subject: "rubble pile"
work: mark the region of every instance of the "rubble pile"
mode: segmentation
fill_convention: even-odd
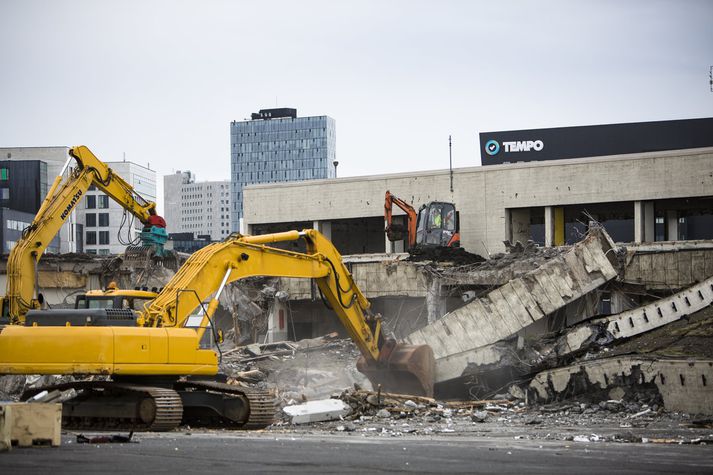
[[[529,405],[523,400],[502,397],[498,399],[465,401],[441,401],[432,398],[368,391],[356,386],[333,396],[333,400],[340,400],[350,408],[347,414],[331,413],[331,419],[317,419],[308,426],[300,426],[305,422],[304,417],[296,421],[286,420],[271,427],[270,431],[322,431],[348,433],[364,436],[393,437],[428,435],[490,435],[520,439],[537,439],[581,442],[700,443],[713,441],[713,434],[706,430],[713,427],[710,419],[689,417],[689,415],[666,411],[656,393],[646,392],[628,394],[618,391],[610,393],[622,399],[609,399],[593,402],[591,397],[544,405]]]
[[[237,348],[223,354],[221,369],[237,383],[256,386],[261,388],[274,389],[283,406],[305,401],[329,397],[333,393],[356,384],[369,387],[370,383],[356,368],[356,361],[361,354],[351,340],[339,338],[336,332],[322,337],[291,342],[282,342],[270,344],[254,344]]]

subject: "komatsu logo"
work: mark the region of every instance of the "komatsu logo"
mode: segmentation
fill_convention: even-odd
[[[81,190],[78,190],[72,198],[71,202],[67,205],[66,209],[62,212],[60,216],[62,220],[66,219],[66,218],[76,204],[79,199],[82,195],[83,194]]]
[[[544,147],[543,141],[539,140],[533,141],[517,141],[503,142],[503,148],[505,152],[528,152],[532,150],[540,152]]]

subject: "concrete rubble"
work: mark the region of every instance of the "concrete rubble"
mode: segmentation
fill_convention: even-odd
[[[463,422],[480,425],[507,415],[524,424],[521,414],[533,425],[538,425],[549,410],[542,403],[563,407],[566,414],[597,417],[607,414],[623,414],[634,425],[680,413],[710,415],[713,411],[713,354],[708,354],[713,342],[713,274],[681,288],[649,286],[637,253],[614,244],[604,229],[595,226],[578,244],[545,250],[532,245],[510,245],[510,252],[481,262],[459,266],[418,262],[416,272],[426,273],[424,302],[429,311],[447,306],[436,297],[445,288],[459,289],[464,301],[436,319],[403,337],[408,344],[429,344],[436,357],[436,396],[461,402],[424,401],[410,395],[378,395],[350,364],[359,356],[351,342],[331,336],[305,341],[241,348],[225,360],[241,384],[257,384],[274,386],[286,406],[338,395],[352,409],[348,416],[340,415],[335,430],[350,432],[377,422],[377,431],[409,433],[413,427],[398,428],[384,423],[414,418],[431,431],[447,432]],[[637,282],[622,280],[633,261],[637,267]],[[610,315],[602,304],[604,298],[612,298]],[[394,260],[391,274],[406,271]],[[690,265],[690,256],[677,256],[684,267]],[[580,434],[590,442],[604,435]],[[694,266],[700,275],[706,266]],[[667,341],[665,334],[677,335]],[[450,421],[444,428],[440,421]]]
[[[597,229],[570,249],[520,277],[516,278],[458,309],[445,315],[440,319],[410,334],[405,341],[411,344],[428,344],[433,348],[436,361],[436,382],[442,382],[462,376],[470,367],[497,363],[503,356],[503,349],[496,343],[514,335],[583,296],[600,287],[617,276],[615,256],[611,258],[615,245],[603,230]]]

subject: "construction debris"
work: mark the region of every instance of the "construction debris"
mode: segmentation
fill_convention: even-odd
[[[50,445],[54,447],[59,446],[61,442],[61,427],[62,405],[54,403],[1,403],[0,409],[0,452],[4,446],[8,451],[7,441],[10,440],[12,446],[28,447],[40,445]]]
[[[514,335],[572,302],[600,287],[617,276],[615,257],[611,252],[616,247],[604,230],[596,228],[568,251],[550,260],[538,268],[445,315],[440,319],[414,332],[405,339],[408,344],[428,344],[433,348],[436,364],[436,383],[460,377],[474,366],[491,365],[503,359],[503,352],[497,343]]]
[[[306,402],[306,403],[287,406],[282,409],[290,417],[293,424],[300,424],[333,420],[338,420],[349,414],[350,410],[348,406],[343,401],[334,399],[325,399]]]

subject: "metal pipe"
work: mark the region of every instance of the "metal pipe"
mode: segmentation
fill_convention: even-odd
[[[233,269],[229,267],[224,276],[219,287],[204,313],[199,327],[197,331],[197,339],[199,344],[212,317],[214,315],[219,303],[219,298]]]
[[[251,236],[243,236],[240,241],[251,244],[263,244],[297,240],[306,234],[305,232],[293,231],[283,232],[270,234]]]

